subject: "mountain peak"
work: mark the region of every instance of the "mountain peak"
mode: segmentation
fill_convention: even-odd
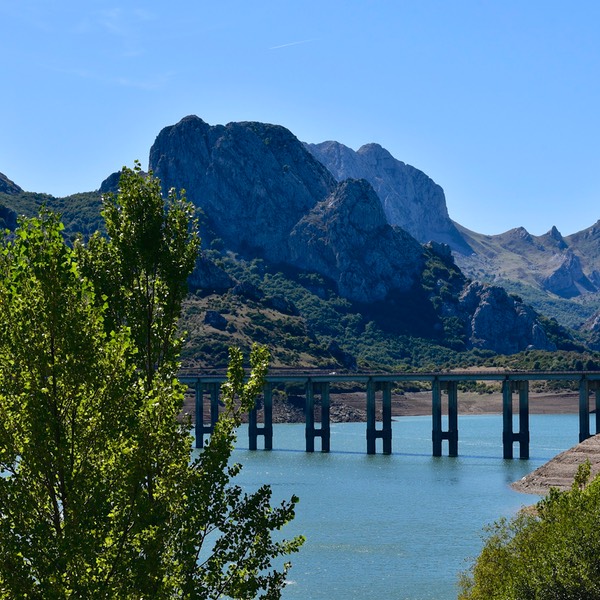
[[[550,236],[554,238],[555,239],[562,239],[562,235],[555,225],[554,227],[554,224],[549,232],[548,232]]]
[[[452,248],[461,252],[470,251],[453,223],[449,218],[443,189],[423,172],[393,157],[391,153],[377,143],[365,144],[356,152],[340,143],[328,141],[321,144],[306,144],[307,148],[321,163],[325,165],[339,182],[348,178],[365,179],[372,185],[380,200],[389,224],[401,227],[422,243],[432,240],[448,243]]]
[[[549,232],[544,236],[556,243],[556,246],[561,250],[568,248],[568,244],[565,241],[562,235],[556,226],[552,226]]]
[[[377,143],[369,143],[361,146],[357,151],[357,155],[372,155],[381,158],[387,159],[396,160],[390,152]]]

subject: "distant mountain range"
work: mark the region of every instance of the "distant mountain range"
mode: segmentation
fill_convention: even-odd
[[[355,153],[335,142],[305,147],[287,128],[261,123],[231,123],[225,126],[211,126],[193,115],[161,131],[150,151],[149,167],[161,180],[164,188],[185,188],[190,200],[204,211],[207,221],[207,234],[243,256],[261,257],[273,264],[282,264],[326,277],[344,299],[370,308],[379,303],[379,312],[400,331],[409,329],[416,322],[422,323],[421,332],[441,340],[451,335],[454,344],[510,353],[529,347],[547,349],[554,347],[534,312],[499,288],[471,283],[455,268],[449,252],[438,243],[424,248],[421,242],[435,237],[465,252],[471,251],[448,216],[442,189],[421,172],[396,160],[380,146],[370,145]]]
[[[355,151],[337,142],[331,141],[319,144],[306,144],[307,149],[340,181],[348,177],[363,178],[369,181],[379,196],[389,222],[405,229],[421,242],[434,241],[448,244],[451,248],[457,264],[465,275],[473,279],[495,283],[524,296],[529,303],[571,327],[591,326],[600,304],[600,220],[589,228],[564,238],[555,226],[544,236],[532,236],[522,226],[494,236],[475,233],[452,221],[448,213],[443,190],[421,171],[396,159],[378,144],[368,144]]]
[[[399,351],[388,350],[403,336],[414,336],[457,352],[478,350],[509,354],[528,349],[547,350],[582,347],[570,334],[526,304],[552,308],[554,298],[561,304],[556,315],[575,302],[593,330],[595,302],[600,285],[600,247],[597,226],[564,239],[554,227],[547,235],[536,237],[519,228],[498,236],[485,236],[471,232],[450,220],[442,188],[421,171],[398,160],[376,143],[365,145],[356,152],[336,142],[304,144],[282,126],[251,122],[212,126],[192,115],[161,131],[150,151],[149,168],[160,179],[165,190],[173,187],[186,190],[187,196],[203,213],[203,253],[191,282],[198,298],[214,293],[213,306],[196,301],[193,313],[205,314],[203,324],[187,321],[198,337],[207,329],[226,344],[234,340],[252,317],[242,317],[227,298],[244,298],[247,314],[272,323],[261,334],[254,325],[254,337],[266,336],[279,320],[303,334],[320,359],[332,358],[340,364],[355,364],[358,345],[376,329],[387,342],[387,355],[379,362],[389,364],[410,351],[405,343]],[[16,213],[31,213],[43,202],[61,207],[68,220],[67,231],[92,231],[99,204],[98,192],[60,199],[25,192],[0,173],[0,217],[10,228]],[[118,186],[118,173],[103,181],[100,192],[115,191]],[[509,295],[498,283],[517,289]],[[199,348],[200,342],[192,340],[189,347]],[[70,204],[86,206],[73,212]]]
[[[348,177],[363,178],[370,182],[380,198],[389,222],[405,229],[421,242],[434,241],[446,243],[451,247],[461,269],[470,276],[488,279],[493,278],[498,282],[513,281],[529,285],[561,298],[572,298],[600,291],[600,222],[583,231],[564,238],[555,226],[544,236],[533,236],[521,227],[493,236],[475,233],[452,221],[449,217],[443,190],[422,172],[396,159],[386,150],[376,144],[365,145],[356,152],[337,142],[325,142],[320,144],[306,144],[307,149],[340,181]]]

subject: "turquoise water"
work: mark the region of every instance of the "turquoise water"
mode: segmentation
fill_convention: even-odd
[[[332,424],[331,454],[304,453],[304,425],[274,425],[273,452],[248,451],[247,430],[241,429],[234,459],[245,466],[237,482],[252,490],[264,483],[272,484],[275,502],[295,494],[300,497],[296,519],[284,529],[286,538],[301,533],[308,539],[299,554],[292,556],[293,566],[283,598],[288,599],[370,599],[443,600],[456,598],[456,576],[480,550],[482,527],[503,515],[511,516],[523,505],[535,502],[537,498],[512,491],[509,485],[562,451],[576,444],[578,439],[577,415],[540,415],[531,417],[531,460],[502,460],[502,416],[488,415],[459,417],[459,457],[432,458],[431,453],[431,417],[403,417],[393,423],[393,455],[366,455],[365,423]]]

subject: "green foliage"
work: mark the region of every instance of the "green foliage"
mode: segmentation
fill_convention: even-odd
[[[192,205],[172,190],[166,202],[162,198],[159,180],[142,174],[140,166],[137,162],[133,170],[124,167],[121,174],[119,196],[110,194],[105,197],[103,211],[108,239],[96,232],[86,246],[78,245],[84,272],[106,296],[107,308],[106,323],[108,330],[127,324],[138,349],[138,365],[150,381],[158,368],[164,367],[172,375],[180,351],[181,341],[177,335],[176,330],[183,300],[187,292],[187,278],[193,270],[199,246],[198,228]]]
[[[590,473],[590,463],[584,463],[580,468],[571,489],[562,493],[554,489],[538,504],[535,511],[523,511],[511,520],[502,520],[490,527],[484,548],[469,572],[464,574],[460,582],[461,592],[458,597],[463,600],[532,600],[550,598],[565,600],[592,600],[600,597],[600,501],[600,479],[596,478],[586,486]]]
[[[262,388],[269,361],[267,350],[257,347],[251,352],[251,376],[246,380],[240,351],[232,350],[227,383],[222,387],[226,410],[205,448],[194,459],[189,424],[178,422],[184,391],[176,379],[180,339],[175,326],[197,243],[189,206],[180,198],[164,203],[155,180],[143,178],[138,168],[124,173],[119,198],[109,200],[104,212],[110,238],[94,237],[88,245],[67,246],[57,217],[44,211],[39,219],[23,220],[14,235],[3,240],[0,259],[0,454],[0,598],[255,598],[279,598],[289,564],[273,569],[270,562],[298,549],[303,539],[275,541],[272,534],[294,517],[295,497],[275,508],[270,506],[271,491],[267,485],[250,495],[230,482],[241,467],[229,464],[237,425]]]
[[[123,561],[119,560],[122,532],[118,523],[126,512],[134,508],[119,500],[124,487],[111,485],[129,474],[125,458],[132,450],[130,416],[141,399],[129,361],[134,350],[125,331],[106,335],[92,286],[82,278],[72,252],[64,245],[57,218],[44,213],[40,220],[24,221],[13,241],[3,243],[0,288],[0,404],[3,417],[0,432],[0,558],[0,597],[62,598],[69,592],[78,597],[99,597],[114,586],[113,578]]]
[[[600,353],[596,352],[551,351],[533,350],[527,350],[520,353],[508,356],[504,355],[499,355],[491,357],[485,362],[485,366],[505,368],[515,370],[567,371],[596,370],[600,369]]]
[[[519,295],[525,303],[533,307],[537,312],[557,321],[561,326],[576,329],[600,309],[600,298],[598,294],[588,294],[578,297],[567,299],[552,295],[544,291],[518,281],[503,279],[491,282]]]
[[[424,322],[429,318],[421,308],[430,304],[423,290],[410,297],[398,298],[396,304],[388,306],[384,315],[379,305],[369,307],[357,306],[337,295],[333,286],[322,276],[288,269],[276,271],[260,260],[248,262],[229,256],[221,258],[221,266],[238,281],[248,281],[257,287],[267,296],[281,296],[294,303],[300,315],[293,318],[296,328],[287,339],[281,333],[282,323],[270,318],[268,345],[285,365],[284,357],[289,356],[292,365],[299,366],[299,360],[311,361],[311,367],[325,364],[324,350],[332,339],[344,350],[357,358],[359,369],[375,369],[428,370],[479,364],[494,354],[492,352],[476,350],[464,351],[464,332],[458,319],[448,317],[441,320],[440,327],[447,339],[444,346],[440,341],[397,331],[397,327],[388,328],[389,323],[398,317],[400,310],[410,314],[409,306],[413,306]],[[453,286],[458,284],[459,273],[455,267],[449,266],[436,254],[432,254],[431,277],[447,277]],[[221,299],[224,316],[232,315],[231,301]],[[422,332],[432,328],[414,319],[414,329]],[[300,346],[294,343],[296,336],[301,334],[301,323],[306,334]],[[193,334],[184,353],[189,357],[188,348],[197,348]],[[259,327],[267,328],[263,316],[257,317]],[[193,330],[189,321],[185,324],[188,330]]]
[[[13,211],[18,215],[28,217],[33,217],[39,214],[40,210],[44,208],[59,214],[64,225],[64,233],[68,238],[73,239],[78,235],[82,235],[86,238],[94,232],[102,228],[103,224],[100,213],[101,207],[101,195],[96,192],[88,192],[76,194],[62,198],[57,198],[47,194],[28,192],[23,192],[19,194],[0,194],[0,203]],[[4,222],[9,229],[14,229],[14,222]]]

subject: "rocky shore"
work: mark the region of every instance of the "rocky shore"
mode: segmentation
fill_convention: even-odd
[[[572,484],[579,465],[589,460],[591,464],[591,472],[592,478],[600,473],[600,435],[596,435],[561,453],[531,473],[511,485],[513,489],[519,492],[538,495],[546,495],[552,486],[562,491],[569,489]]]

